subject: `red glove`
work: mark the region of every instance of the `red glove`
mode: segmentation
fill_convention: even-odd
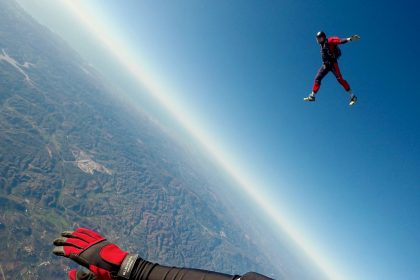
[[[72,270],[68,273],[71,280],[84,280],[93,279],[102,280],[123,279],[129,279],[131,271],[139,255],[130,255],[126,252],[121,250],[118,246],[109,242],[103,237],[97,233],[88,229],[80,228],[73,232],[67,231],[62,233],[60,238],[53,241],[55,246],[53,253],[59,256],[63,256],[71,259],[90,270],[88,273]]]

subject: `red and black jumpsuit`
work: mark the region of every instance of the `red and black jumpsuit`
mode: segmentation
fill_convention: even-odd
[[[337,57],[335,57],[335,49],[338,44],[344,44],[349,41],[346,39],[341,39],[337,37],[329,37],[324,43],[320,44],[321,49],[321,53],[323,64],[316,75],[315,80],[313,87],[313,92],[317,93],[320,87],[322,79],[331,71],[335,76],[337,80],[343,87],[346,91],[350,91],[350,86],[346,80],[344,80],[340,71],[337,60]]]

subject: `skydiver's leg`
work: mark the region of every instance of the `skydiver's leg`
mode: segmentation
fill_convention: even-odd
[[[331,68],[329,65],[323,64],[320,69],[319,69],[315,78],[315,79],[312,91],[308,96],[303,99],[305,101],[312,102],[316,100],[315,96],[319,89],[321,84],[322,79],[327,75],[330,70],[331,72]]]
[[[320,88],[322,79],[326,76],[331,69],[329,69],[331,68],[326,66],[328,65],[323,64],[318,71],[316,76],[315,79],[312,91],[313,91],[314,94],[316,94]]]
[[[347,81],[343,79],[341,72],[339,68],[338,63],[334,63],[332,68],[331,70],[335,76],[338,82],[342,85],[345,90],[351,94],[351,90],[350,86]]]
[[[353,93],[347,81],[343,79],[342,75],[339,68],[338,63],[335,63],[333,66],[331,71],[333,72],[338,81],[349,94],[350,96],[350,101],[349,105],[351,106],[355,104],[357,102],[357,98]]]

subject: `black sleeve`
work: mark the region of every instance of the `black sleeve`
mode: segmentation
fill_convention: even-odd
[[[271,278],[252,272],[245,274],[244,276],[223,274],[211,271],[201,270],[197,269],[181,268],[161,266],[161,265],[149,262],[139,258],[136,263],[131,274],[130,280],[236,280],[240,278],[242,280],[271,280]]]

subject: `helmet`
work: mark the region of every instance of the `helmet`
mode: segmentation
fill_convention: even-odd
[[[316,34],[316,38],[322,38],[320,37],[326,38],[326,36],[325,32],[321,31],[320,31]]]

